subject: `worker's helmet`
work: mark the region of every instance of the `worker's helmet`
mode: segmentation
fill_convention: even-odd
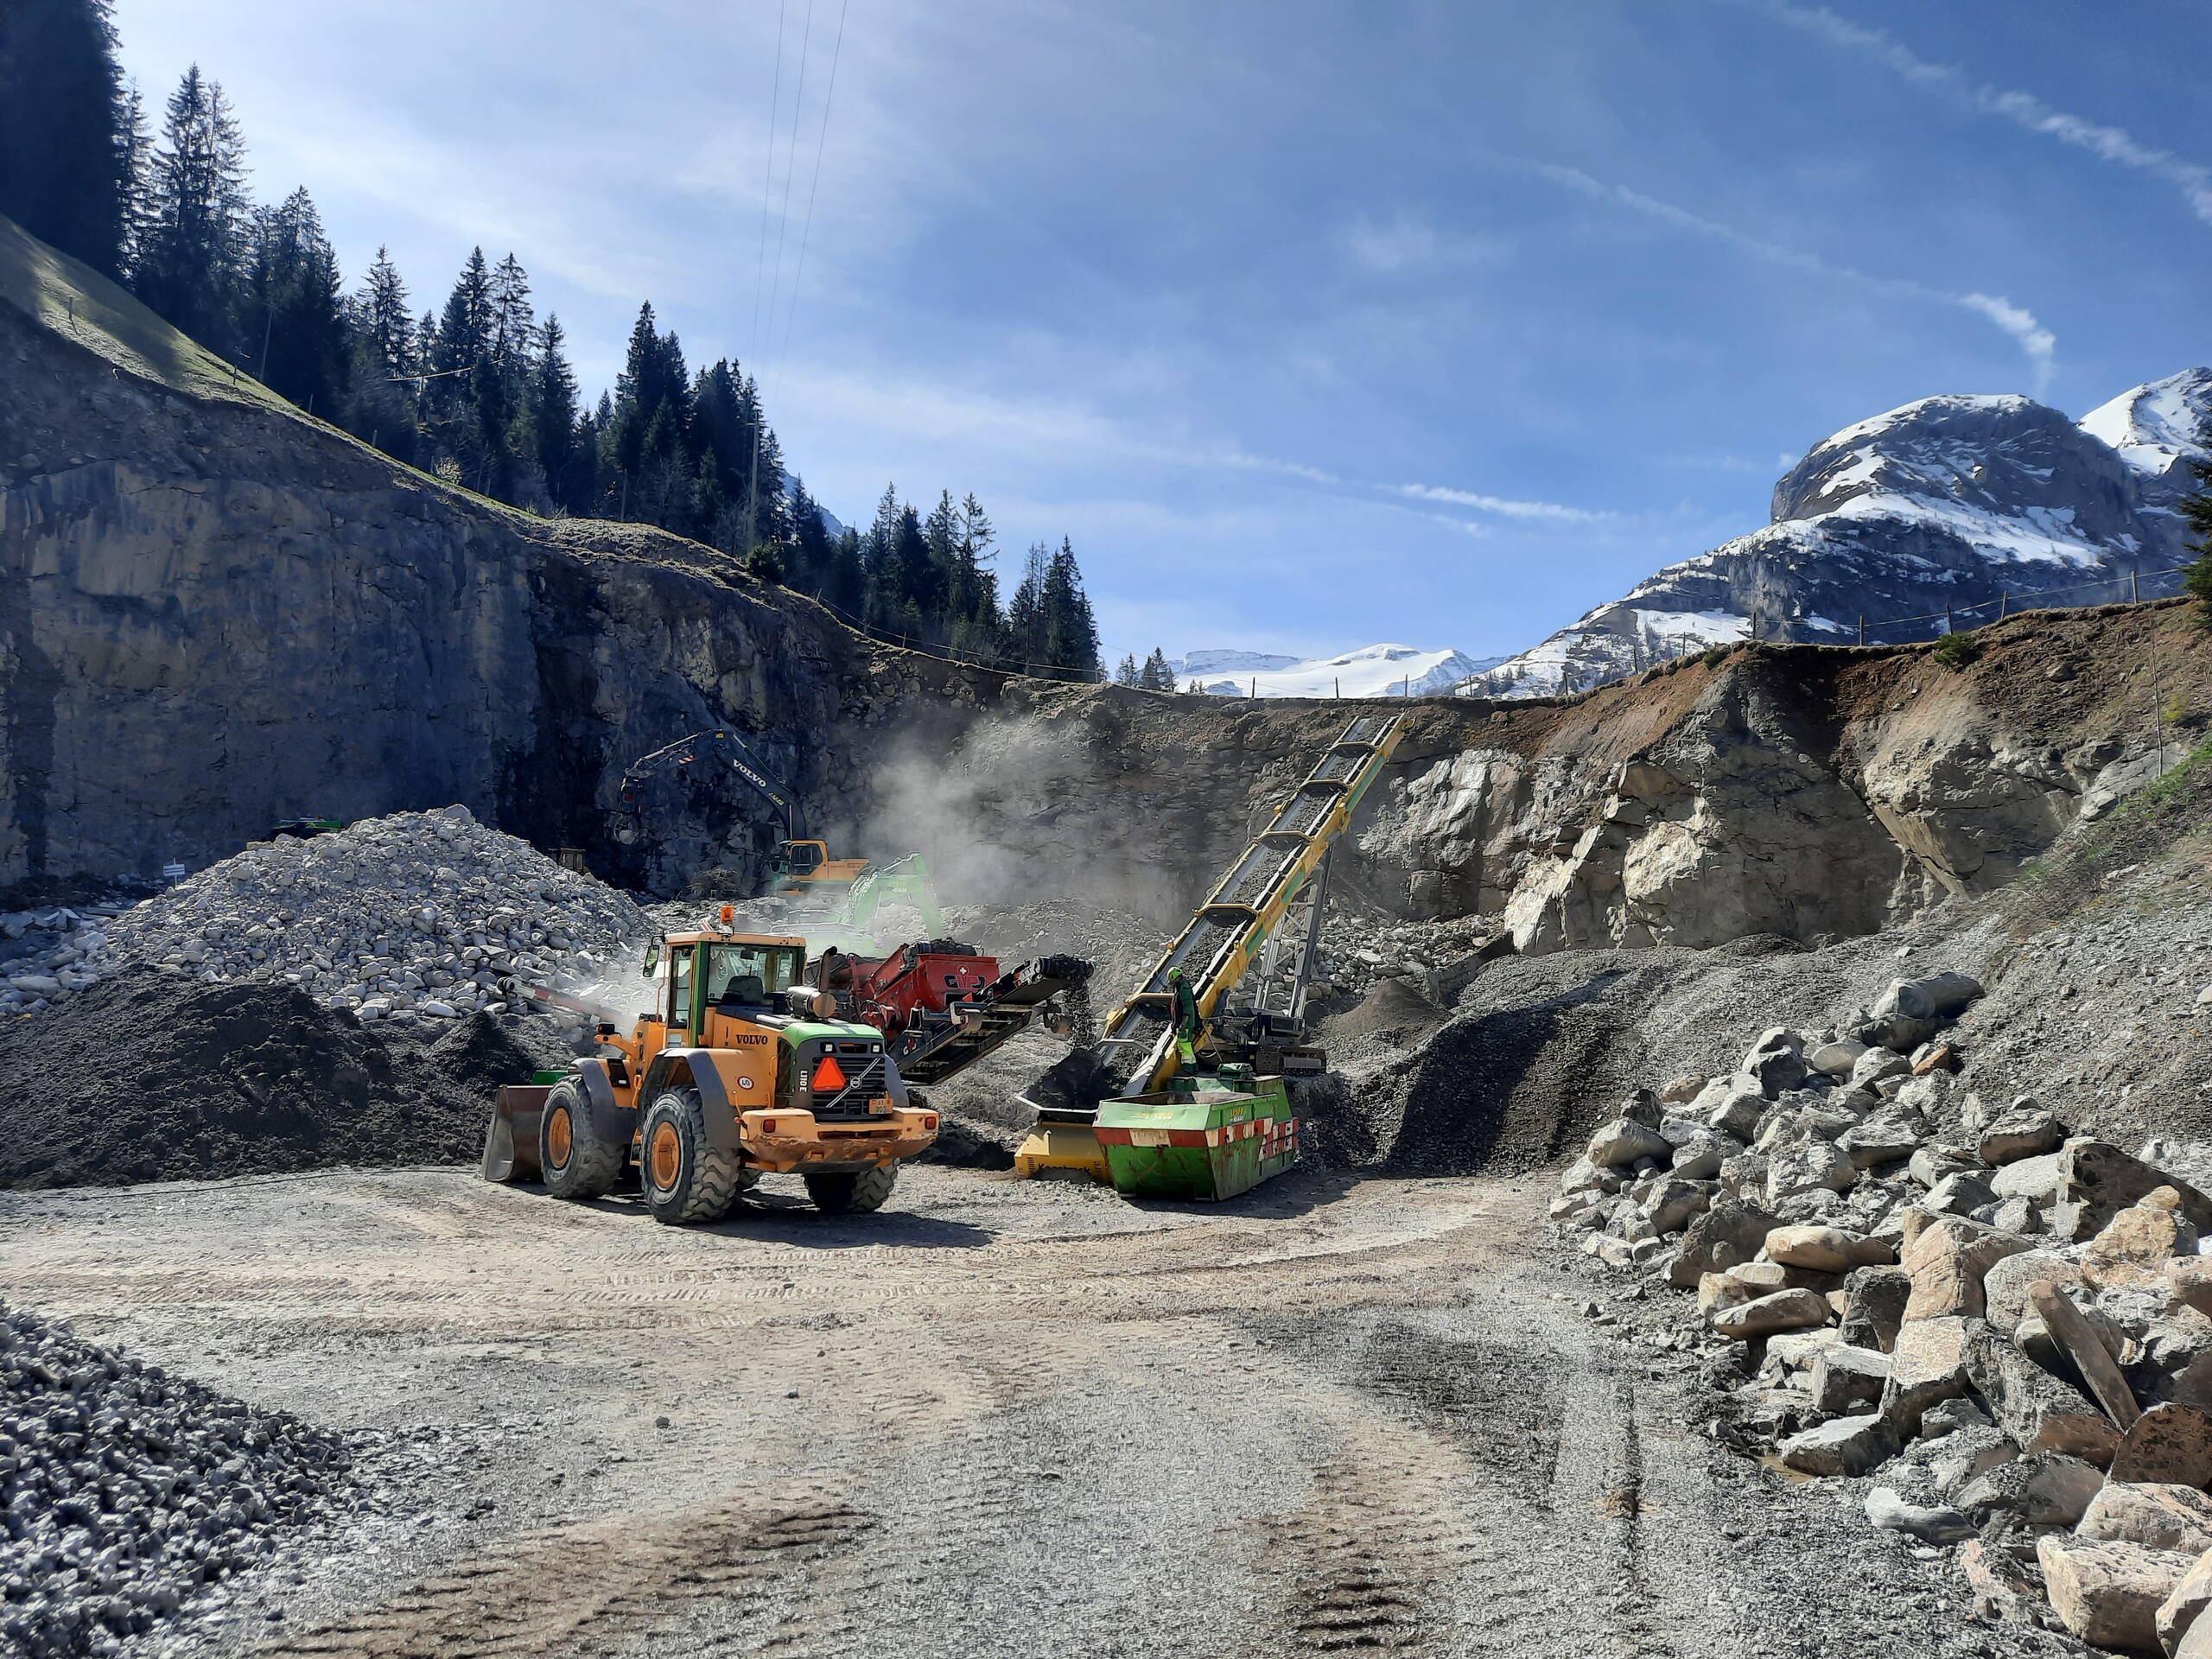
[[[1179,966],[1171,967],[1166,976],[1169,982],[1175,982],[1182,981],[1185,977],[1183,970]]]

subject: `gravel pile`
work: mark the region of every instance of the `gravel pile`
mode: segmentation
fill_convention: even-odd
[[[2109,1649],[2196,1652],[2183,1641],[2212,1593],[2212,1198],[2186,1178],[2202,1166],[2158,1141],[2134,1154],[2087,1134],[2032,1096],[1985,1100],[1964,1010],[1986,995],[1973,977],[1957,972],[1896,982],[1876,1001],[1820,1030],[1769,1027],[1724,1074],[1654,1078],[1589,1137],[1551,1207],[1554,1223],[1599,1265],[1635,1277],[1619,1302],[1583,1311],[1657,1347],[1709,1355],[1708,1433],[1720,1443],[1807,1476],[1848,1482],[1872,1528],[1909,1535],[1928,1559],[1948,1555],[1981,1618],[2036,1624]]]
[[[80,928],[29,970],[8,976],[0,1007],[38,1011],[65,1001],[130,964],[149,964],[203,984],[248,980],[289,983],[327,1007],[399,1026],[454,1020],[501,1004],[497,982],[508,975],[556,985],[594,982],[650,936],[648,919],[626,897],[586,875],[566,870],[520,841],[480,824],[460,805],[365,821],[333,835],[256,844],[101,925]]]
[[[296,1171],[335,1166],[381,1166],[467,1161],[476,1155],[498,1084],[527,1080],[540,1062],[510,1021],[481,1016],[443,1025],[438,1041],[389,1044],[372,1027],[287,984],[253,981],[206,984],[139,966],[99,984],[39,1017],[0,1024],[0,1187],[106,1185]],[[84,1055],[114,1056],[114,1063],[82,1065]]]
[[[1327,916],[1316,966],[1316,977],[1338,994],[1363,995],[1380,982],[1395,978],[1411,979],[1429,994],[1449,1001],[1483,960],[1497,954],[1504,935],[1495,918],[1469,917],[1426,922],[1397,922],[1335,904]]]
[[[33,1657],[112,1653],[123,1637],[146,1631],[204,1586],[270,1555],[282,1531],[355,1497],[345,1442],[286,1414],[258,1410],[73,1336],[65,1325],[0,1306],[0,1645]]]

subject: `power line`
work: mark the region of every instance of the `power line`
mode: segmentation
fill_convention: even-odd
[[[837,73],[841,58],[842,36],[850,0],[841,0],[840,16],[817,140],[817,153],[810,177],[810,190],[783,340],[778,353],[779,359],[787,355],[795,318],[797,301],[810,238],[810,231]]]
[[[796,149],[801,129],[814,0],[808,0],[804,22],[791,136],[786,146],[786,173],[783,201],[777,217],[777,250],[768,291],[768,310],[771,334],[774,333],[772,321],[780,287],[781,271],[787,234],[791,191],[796,168]]]
[[[776,57],[772,87],[772,102],[764,170],[763,201],[760,218],[756,264],[756,288],[749,352],[757,357],[762,291],[766,281],[767,226],[772,196],[772,168],[777,117],[780,105],[780,75],[787,0],[779,0]]]

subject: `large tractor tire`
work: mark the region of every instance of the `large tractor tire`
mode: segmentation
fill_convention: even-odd
[[[647,1207],[656,1220],[671,1225],[703,1224],[719,1220],[728,1213],[745,1184],[743,1166],[736,1152],[716,1149],[707,1136],[702,1096],[695,1088],[663,1092],[649,1107],[644,1123],[639,1171]]]
[[[580,1200],[599,1198],[611,1190],[620,1174],[626,1147],[621,1143],[600,1138],[594,1132],[584,1087],[573,1077],[555,1084],[546,1097],[539,1128],[539,1153],[543,1178],[549,1193],[563,1199]]]
[[[818,1210],[829,1214],[862,1213],[875,1211],[887,1200],[896,1183],[897,1165],[885,1165],[856,1173],[806,1175],[804,1179],[810,1198]]]

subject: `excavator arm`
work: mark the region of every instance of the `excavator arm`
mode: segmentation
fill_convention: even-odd
[[[709,760],[721,760],[735,776],[770,802],[782,816],[782,840],[789,843],[803,835],[795,791],[770,772],[740,735],[724,728],[694,733],[637,760],[626,772],[617,790],[622,813],[634,821],[640,817],[639,798],[646,783]]]

